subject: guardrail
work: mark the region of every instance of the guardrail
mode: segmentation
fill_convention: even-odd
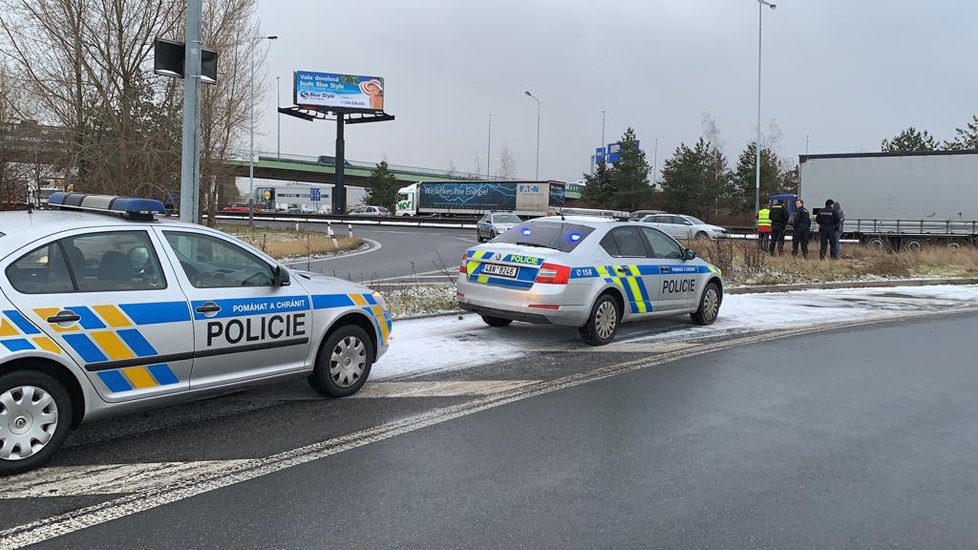
[[[477,218],[462,217],[450,218],[404,217],[374,217],[339,215],[317,214],[257,213],[253,216],[256,221],[272,221],[296,223],[313,223],[370,226],[432,227],[475,229]],[[230,220],[248,220],[248,213],[226,213],[218,212],[215,218]]]

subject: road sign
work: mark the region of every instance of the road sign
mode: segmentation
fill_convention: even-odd
[[[321,201],[321,196],[320,189],[318,188],[310,188],[309,192],[310,194],[310,201],[317,202]]]

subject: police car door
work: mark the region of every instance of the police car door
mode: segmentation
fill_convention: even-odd
[[[6,277],[0,278],[3,290],[20,312],[4,312],[14,325],[4,324],[0,331],[14,327],[25,335],[24,343],[59,354],[66,354],[82,367],[101,397],[112,403],[188,389],[191,375],[193,348],[193,333],[188,305],[173,270],[160,252],[160,243],[152,230],[135,226],[62,233],[10,257],[2,264]],[[41,330],[20,321],[25,317]]]
[[[658,310],[674,310],[686,308],[691,295],[695,295],[697,288],[697,266],[686,266],[683,257],[683,249],[681,245],[658,229],[642,226],[641,231],[647,241],[658,268],[658,273],[651,277],[651,283],[660,302]]]
[[[159,228],[190,304],[195,336],[195,359],[191,383],[192,388],[215,386],[302,369],[308,352],[311,329],[310,300],[301,286],[281,286],[275,284],[275,265],[231,240],[214,233],[180,229]]]
[[[647,315],[657,309],[657,298],[655,289],[648,285],[648,278],[644,275],[650,261],[650,252],[643,238],[636,227],[622,226],[611,229],[600,242],[601,246],[608,255],[613,257],[613,265],[605,268],[612,281],[622,290],[627,302],[626,309],[628,315],[635,316]]]

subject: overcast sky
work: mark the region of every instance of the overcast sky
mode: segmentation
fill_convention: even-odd
[[[459,171],[474,171],[476,155],[485,172],[489,116],[492,112],[492,168],[495,173],[503,146],[512,151],[520,177],[534,178],[537,103],[523,94],[528,89],[542,102],[541,179],[579,180],[601,138],[601,111],[606,110],[606,142],[614,142],[629,125],[635,128],[651,164],[655,138],[659,137],[658,166],[682,142],[691,143],[701,135],[704,112],[716,118],[724,148],[733,163],[756,129],[757,0],[374,0],[363,2],[328,0],[258,0],[263,33],[280,35],[266,58],[269,86],[258,149],[275,151],[275,76],[281,77],[282,104],[290,103],[293,69],[381,76],[385,78],[385,109],[396,121],[347,127],[348,159],[445,169],[451,160]],[[785,0],[764,13],[764,71],[762,129],[774,121],[783,132],[779,154],[797,159],[809,134],[811,154],[879,150],[880,141],[911,125],[928,130],[943,140],[978,111],[975,28],[978,6],[975,0]],[[335,124],[282,117],[282,152],[309,155],[334,154]]]

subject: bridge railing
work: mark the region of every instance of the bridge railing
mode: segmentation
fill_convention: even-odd
[[[452,171],[389,163],[388,167],[393,171],[421,175],[429,175],[440,178],[457,178],[461,180],[484,180],[489,179],[486,175],[460,171]],[[335,159],[329,156],[326,162],[321,162],[321,157],[326,157],[326,155],[321,156],[290,154],[265,151],[255,151],[255,162],[262,160],[279,160],[289,162],[296,162],[322,166],[335,166]],[[365,161],[346,159],[345,166],[349,168],[373,170],[378,163]],[[249,157],[249,151],[235,151],[232,156],[234,160],[247,161]],[[491,178],[495,179],[506,179],[504,178]]]

